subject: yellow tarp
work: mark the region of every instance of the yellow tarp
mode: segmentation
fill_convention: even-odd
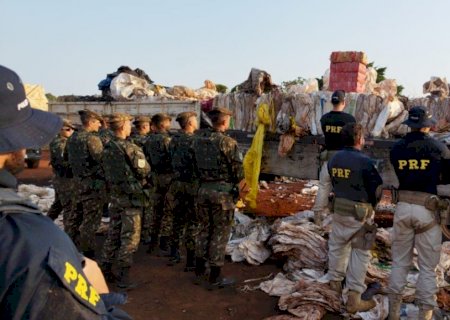
[[[245,180],[250,189],[249,193],[246,195],[245,199],[251,208],[256,208],[256,200],[259,189],[259,177],[261,166],[262,153],[263,151],[264,137],[266,128],[270,126],[272,121],[271,110],[267,104],[260,104],[260,105],[257,111],[257,129],[250,148],[245,155],[243,163],[245,178]]]
[[[43,87],[43,86],[40,85],[24,84],[26,95],[30,103],[32,108],[48,111],[48,100],[45,95],[45,91]]]

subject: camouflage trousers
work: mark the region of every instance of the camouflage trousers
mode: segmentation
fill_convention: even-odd
[[[150,202],[150,203],[145,206],[144,207],[142,211],[141,226],[141,240],[145,240],[149,238],[151,233],[151,229],[153,216],[153,201]]]
[[[77,206],[78,214],[81,208],[82,219],[79,228],[79,235],[80,249],[83,253],[90,252],[95,252],[96,246],[95,235],[100,226],[103,210],[103,206],[106,201],[105,189],[92,189],[90,185],[85,185],[79,182],[80,190]]]
[[[80,233],[79,229],[82,222],[83,215],[82,214],[83,209],[82,206],[82,202],[80,201],[81,193],[81,187],[77,179],[71,179],[72,184],[71,203],[71,208],[68,212],[64,213],[63,218],[64,230],[69,236],[75,244],[79,247],[79,237]]]
[[[225,251],[230,235],[233,221],[234,211],[234,204],[231,196],[227,193],[214,191],[207,188],[200,188],[197,208],[198,224],[198,233],[196,239],[196,257],[204,259],[208,261],[210,266],[223,267],[225,258]]]
[[[72,205],[72,198],[73,194],[72,192],[73,186],[72,179],[54,176],[52,180],[53,185],[55,192],[55,200],[48,212],[47,216],[53,220],[57,219],[60,214],[63,213],[63,218],[71,215],[71,211],[73,210]]]
[[[197,233],[198,225],[197,219],[196,200],[198,184],[189,182],[174,181],[171,185],[165,201],[173,215],[173,228],[169,243],[174,247],[178,249],[182,240],[187,250],[195,251],[195,238]]]
[[[101,259],[103,263],[112,263],[117,262],[118,267],[131,267],[133,260],[133,256],[137,249],[140,241],[141,229],[141,218],[142,208],[130,207],[124,207],[113,200],[112,199],[110,209],[110,221],[107,238],[103,246],[102,255]]]
[[[170,237],[172,232],[173,220],[173,216],[170,210],[171,205],[166,202],[166,197],[170,187],[172,178],[172,174],[160,174],[153,178],[154,180],[153,206],[152,217],[150,225],[151,234],[156,238],[160,236]]]

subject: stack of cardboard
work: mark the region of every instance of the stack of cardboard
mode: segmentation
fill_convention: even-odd
[[[366,76],[367,70],[366,66],[367,64],[367,57],[364,52],[333,52],[330,58],[331,62],[330,69],[330,76],[329,89],[330,91],[341,90],[348,92],[354,92],[361,93],[365,91]]]

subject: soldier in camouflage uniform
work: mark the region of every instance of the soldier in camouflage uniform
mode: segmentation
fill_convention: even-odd
[[[113,278],[111,270],[113,263],[117,261],[120,272],[117,286],[121,288],[130,288],[136,285],[130,281],[129,274],[133,256],[139,245],[141,229],[141,214],[148,196],[144,192],[143,186],[150,171],[150,167],[140,147],[126,140],[131,131],[131,117],[125,114],[115,113],[110,120],[110,124],[115,136],[105,145],[103,160],[106,181],[108,185],[110,206],[110,224],[107,238],[104,244],[102,254],[102,268],[106,277],[110,280]]]
[[[112,131],[109,127],[109,115],[104,115],[102,118],[101,124],[101,128],[99,129],[98,134],[102,142],[102,143],[104,147],[114,136],[113,132]],[[109,217],[109,211],[108,206],[109,208],[109,202],[105,201],[102,209],[103,217]]]
[[[150,117],[146,116],[138,116],[138,118],[137,116],[133,122],[134,128],[134,129],[129,138],[130,141],[135,144],[143,148],[145,142],[148,137],[148,135],[150,132],[150,125],[151,121]]]
[[[213,127],[202,132],[195,136],[192,147],[195,155],[196,165],[200,180],[200,188],[198,194],[198,210],[199,228],[196,246],[196,269],[197,282],[202,280],[206,271],[206,262],[209,262],[210,270],[208,284],[209,288],[222,287],[234,284],[233,280],[221,277],[221,268],[224,264],[225,250],[231,230],[235,205],[239,194],[239,182],[243,178],[242,157],[236,141],[224,133],[229,127],[232,112],[224,108],[214,108],[209,114]]]
[[[66,147],[67,141],[74,131],[74,127],[70,121],[63,119],[63,127],[62,127],[59,134],[52,140],[49,146],[50,154],[50,165],[52,166],[54,175],[52,180],[55,192],[55,200],[48,212],[47,216],[54,220],[58,217],[61,212],[63,213],[63,222],[66,223],[67,219],[71,214],[72,208],[72,203],[71,199],[72,193],[72,173],[68,162],[64,160],[64,154]]]
[[[103,117],[101,121],[101,126],[99,130],[98,129],[98,134],[104,146],[105,145],[114,137],[114,134],[110,128],[109,127],[109,116],[107,115]]]
[[[103,204],[105,203],[105,184],[102,163],[102,159],[103,145],[97,133],[101,125],[102,117],[98,114],[92,111],[86,110],[79,111],[82,129],[68,141],[67,147],[69,163],[72,169],[76,184],[77,189],[74,193],[78,201],[76,208],[81,211],[82,221],[79,227],[80,237],[80,250],[88,257],[95,257],[95,234],[99,227],[101,220]]]
[[[195,131],[198,129],[197,114],[194,112],[183,112],[178,115],[176,119],[182,129],[173,136],[169,146],[169,150],[172,161],[172,168],[174,172],[174,178],[166,198],[167,205],[171,205],[170,209],[173,214],[173,229],[171,239],[171,264],[180,262],[179,246],[184,234],[184,242],[187,254],[185,271],[190,271],[194,270],[195,262],[195,238],[197,225],[196,208],[196,203],[195,199],[197,195],[199,183],[198,178],[195,173],[193,153],[191,147]]]
[[[168,131],[171,125],[171,117],[166,114],[160,113],[153,116],[151,120],[152,124],[157,131],[149,136],[144,145],[144,152],[149,163],[152,169],[151,180],[153,187],[153,210],[150,230],[151,234],[151,241],[148,252],[151,252],[157,246],[159,237],[160,251],[160,255],[169,256],[169,237],[171,236],[172,224],[172,216],[168,206],[165,205],[165,199],[171,183],[173,175],[170,156],[168,148],[171,138]]]

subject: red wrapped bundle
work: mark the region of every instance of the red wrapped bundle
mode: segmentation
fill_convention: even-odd
[[[354,72],[331,72],[330,75],[330,81],[333,82],[345,81],[348,82],[356,82],[365,83],[366,79],[366,74],[361,72],[362,73]]]
[[[330,80],[329,89],[331,91],[339,90],[343,90],[346,92],[350,92],[363,93],[365,90],[365,83],[350,81],[334,81],[334,82]]]
[[[365,65],[361,63],[357,62],[346,62],[342,63],[331,63],[330,73],[339,72],[360,72],[365,74],[367,69]]]
[[[350,51],[344,51],[342,52],[332,52],[331,57],[330,56],[331,63],[357,62],[365,65],[367,65],[368,62],[366,54],[364,52]]]

